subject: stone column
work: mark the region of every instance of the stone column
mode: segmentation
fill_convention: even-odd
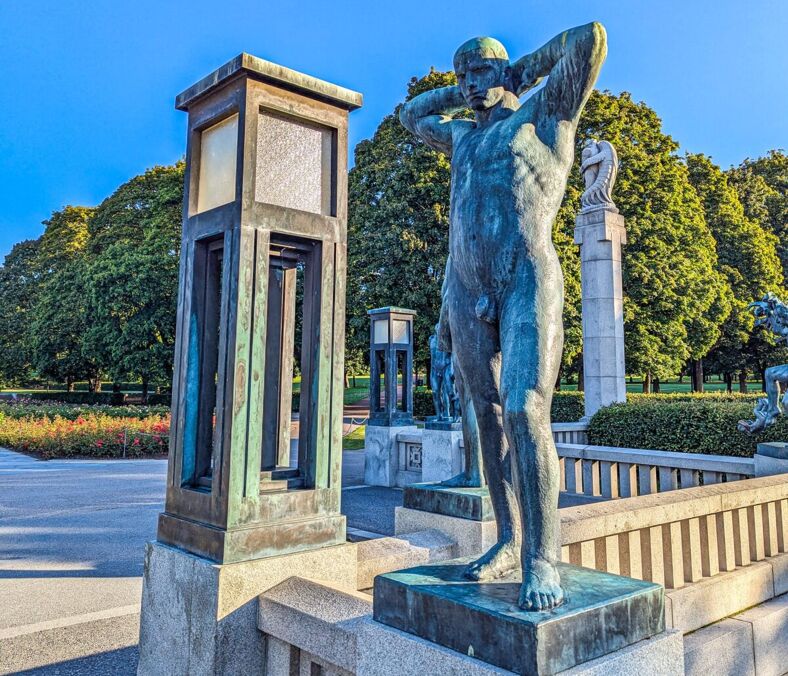
[[[581,263],[583,355],[585,402],[585,418],[589,419],[599,408],[613,403],[626,401],[623,316],[622,265],[621,246],[626,243],[624,219],[614,207],[582,212],[576,217],[575,243],[580,245]]]

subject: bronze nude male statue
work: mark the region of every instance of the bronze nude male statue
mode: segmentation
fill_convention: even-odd
[[[522,567],[523,579],[518,605],[527,610],[546,610],[560,605],[564,596],[555,564],[560,544],[557,523],[559,468],[550,426],[550,404],[562,354],[563,277],[551,237],[552,224],[560,206],[574,155],[574,140],[579,117],[606,56],[606,34],[601,24],[594,23],[563,32],[538,49],[511,64],[504,46],[493,38],[475,38],[461,45],[453,59],[459,85],[423,93],[404,105],[400,116],[403,125],[433,147],[451,156],[452,173],[449,245],[451,258],[441,322],[448,322],[449,330],[438,331],[439,338],[450,336],[451,344],[439,347],[452,352],[474,410],[487,482],[497,521],[498,543],[467,568],[465,576],[477,580],[495,579]],[[540,82],[546,76],[546,85],[521,104],[519,97]],[[452,119],[452,115],[470,106],[476,120]],[[469,477],[465,485],[478,485],[478,478]]]

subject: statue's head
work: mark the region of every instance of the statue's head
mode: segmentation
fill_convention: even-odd
[[[480,37],[469,40],[459,47],[454,56],[454,66],[460,88],[467,103],[475,111],[483,111],[492,108],[502,100],[507,91],[513,91],[509,58],[506,50],[500,42],[491,37]]]
[[[581,158],[584,159],[593,155],[598,151],[598,143],[597,139],[590,138],[584,142],[581,154]]]

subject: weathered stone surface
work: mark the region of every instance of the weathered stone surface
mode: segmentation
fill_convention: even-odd
[[[773,597],[774,591],[771,565],[766,561],[753,563],[744,567],[690,584],[681,588],[667,591],[666,595],[671,601],[673,627],[684,632],[689,632],[735,614],[746,608],[754,606]]]
[[[687,676],[707,676],[711,675],[754,676],[755,672],[753,657],[751,627],[732,618],[709,626],[684,636],[685,672]]]
[[[550,612],[530,612],[517,609],[521,572],[493,581],[473,582],[463,576],[468,559],[458,559],[446,563],[426,565],[382,575],[375,579],[373,614],[375,620],[518,673],[552,674],[617,650],[664,631],[663,588],[659,585],[564,564],[558,564],[566,599],[565,603]]]
[[[495,519],[489,493],[488,488],[450,488],[434,483],[424,483],[409,486],[405,488],[403,498],[403,507],[412,509],[459,518],[480,521],[490,521]]]
[[[626,243],[626,233],[622,216],[607,208],[579,214],[576,220],[575,242],[580,245],[581,268],[583,344],[583,361],[585,384],[585,415],[588,419],[601,407],[626,400],[623,316],[623,299],[621,246]]]
[[[357,634],[355,626],[359,619],[369,615],[372,603],[367,595],[349,591],[343,591],[305,579],[293,577],[282,582],[260,596],[257,626],[260,630],[316,655],[322,660],[346,670],[354,671],[357,660]]]
[[[561,676],[684,676],[684,646],[682,633],[678,631],[665,631],[652,638],[641,641],[618,651],[577,666],[560,673]]]
[[[328,581],[354,591],[357,580],[357,553],[355,543],[234,564],[218,564],[157,542],[147,544],[143,588],[140,639],[139,675],[180,673],[199,674],[224,674],[261,673],[263,661],[263,647],[257,628],[257,596],[292,575]]]
[[[757,453],[764,456],[781,459],[788,460],[788,443],[784,442],[765,442],[757,444]]]
[[[753,457],[755,472],[755,477],[778,475],[788,473],[788,459],[762,454],[759,450]]]
[[[440,482],[455,476],[463,471],[463,450],[461,446],[462,436],[461,430],[444,430],[436,429],[434,425],[447,424],[438,422],[426,426],[422,436],[422,471],[421,482]],[[448,423],[454,425],[458,423]]]
[[[755,670],[758,676],[781,676],[788,671],[788,595],[783,595],[737,615],[735,619],[751,626],[754,654]]]
[[[785,553],[769,558],[765,561],[772,566],[774,586],[774,595],[777,596],[788,593],[788,553]]]
[[[405,534],[431,529],[436,529],[457,544],[456,555],[460,557],[478,555],[493,545],[497,540],[496,521],[477,521],[438,514],[398,506],[395,510],[395,534],[399,536]]]
[[[365,435],[365,458],[364,483],[371,486],[398,486],[398,474],[400,470],[400,461],[397,440],[397,435],[406,432],[414,432],[418,429],[415,425],[395,427],[383,426],[373,426],[367,425]]]

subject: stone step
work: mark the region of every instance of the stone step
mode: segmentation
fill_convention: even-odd
[[[438,530],[425,530],[394,537],[384,537],[358,542],[358,576],[357,589],[369,589],[376,575],[424,563],[451,559],[456,556],[456,543]]]

